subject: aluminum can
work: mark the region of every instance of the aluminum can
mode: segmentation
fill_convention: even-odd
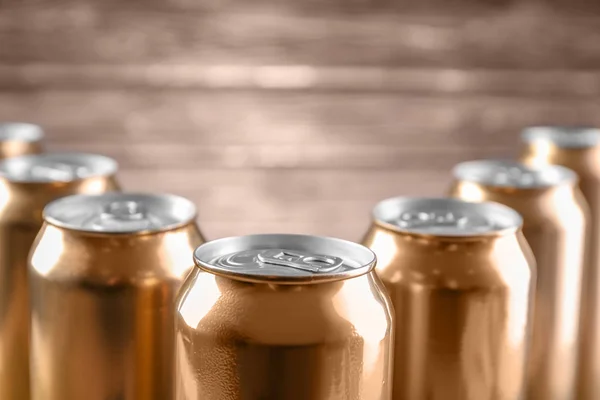
[[[226,238],[207,243],[195,251],[196,267],[185,282],[177,300],[176,328],[176,400],[391,400],[393,328],[393,313],[390,301],[373,269],[376,261],[374,254],[364,246],[337,239],[311,236],[271,234]]]
[[[42,142],[44,134],[42,128],[34,124],[15,122],[0,122],[0,159],[24,155],[41,153],[43,149]]]
[[[396,313],[396,332],[393,400],[519,400],[524,395],[527,345],[530,334],[529,320],[535,271],[534,259],[521,231],[522,220],[518,213],[508,207],[492,202],[470,203],[455,199],[398,197],[382,201],[374,208],[372,226],[362,241],[376,253],[378,259],[377,272],[390,293]]]
[[[175,294],[193,265],[192,252],[203,240],[195,221],[196,209],[190,201],[177,196],[165,195],[108,193],[103,195],[75,195],[48,204],[44,212],[45,222],[32,249],[30,264],[31,302],[32,311],[31,360],[32,400],[167,400],[173,397],[173,368],[174,346],[173,327]]]
[[[45,154],[14,157],[0,162],[0,400],[29,400],[29,368],[28,364],[29,334],[29,313],[27,267],[27,259],[32,244],[42,224],[42,211],[45,205],[55,199],[76,193],[100,193],[118,189],[114,176],[118,166],[115,161],[104,156],[78,153],[45,153]]]
[[[450,191],[451,195],[469,201],[495,201],[513,208],[523,216],[524,222],[523,232],[532,249],[537,262],[536,296],[531,347],[528,364],[528,379],[527,398],[533,400],[569,400],[575,398],[577,361],[579,313],[582,274],[585,258],[586,225],[589,218],[589,213],[583,196],[577,185],[578,179],[576,173],[564,167],[553,165],[527,166],[516,161],[503,161],[484,160],[461,163],[454,168],[455,181]]]
[[[535,165],[558,164],[574,170],[579,176],[581,189],[590,209],[588,244],[582,285],[579,356],[577,400],[600,400],[600,236],[600,129],[583,127],[532,127],[524,130],[522,134],[524,145],[522,156],[524,162]]]

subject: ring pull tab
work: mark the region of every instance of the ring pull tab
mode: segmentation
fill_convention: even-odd
[[[535,183],[536,177],[534,173],[523,169],[518,167],[506,167],[501,170],[495,175],[494,180],[494,184],[508,184],[515,183],[521,185],[531,185]]]
[[[92,226],[99,231],[108,230],[119,230],[130,231],[147,229],[151,227],[152,223],[144,205],[135,201],[114,201],[104,207],[98,218],[93,221]]]
[[[406,212],[400,215],[397,225],[402,228],[407,229],[437,229],[454,228],[461,230],[481,229],[482,230],[489,229],[491,226],[489,221],[483,217],[462,215],[451,212],[443,212]]]
[[[327,273],[332,272],[339,268],[343,265],[343,261],[341,258],[332,256],[310,255],[301,254],[283,250],[265,250],[258,253],[256,257],[259,263],[281,266],[316,273]]]
[[[56,162],[45,162],[31,167],[29,174],[32,178],[49,180],[54,181],[63,181],[65,182],[84,177],[89,173],[89,169],[85,166]]]

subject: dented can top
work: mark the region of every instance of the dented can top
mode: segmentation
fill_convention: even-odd
[[[561,126],[535,126],[526,128],[522,131],[521,138],[526,143],[549,143],[561,148],[579,149],[584,148],[594,147],[600,144],[600,129],[595,127]]]
[[[349,241],[327,237],[287,234],[261,234],[226,238],[208,242],[197,248],[194,254],[195,263],[199,268],[215,274],[228,276],[234,279],[250,281],[270,282],[286,284],[313,283],[341,280],[365,274],[374,268],[376,260],[375,254],[366,247]]]
[[[456,165],[453,171],[454,177],[459,181],[477,183],[488,186],[527,189],[543,188],[557,186],[565,184],[575,184],[578,179],[577,174],[573,171],[565,167],[556,165],[526,165],[516,161],[500,160],[479,160],[464,162]]]
[[[19,122],[0,122],[0,142],[14,141],[15,142],[36,142],[42,140],[44,135],[41,127],[35,124]]]
[[[398,197],[385,200],[376,205],[373,212],[374,220],[392,230],[415,234],[459,237],[476,236],[506,232],[514,232],[522,226],[523,220],[519,213],[512,209],[499,203],[491,202],[472,203],[457,199],[447,198],[424,198]]]
[[[157,194],[115,193],[117,192],[94,195],[72,195],[51,202],[44,209],[44,220],[53,225],[73,230],[94,233],[123,234],[157,232],[173,229],[188,224],[196,218],[196,209],[193,203],[185,198],[173,195]]]
[[[19,182],[36,183],[69,182],[88,178],[113,175],[117,170],[118,166],[116,161],[108,157],[100,155],[83,153],[42,153],[44,154],[26,155],[7,159],[0,162],[0,176],[2,176],[10,181]]]

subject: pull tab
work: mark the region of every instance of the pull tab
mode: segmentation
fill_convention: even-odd
[[[29,172],[30,177],[34,179],[41,179],[53,181],[62,181],[67,182],[76,179],[84,177],[89,174],[89,169],[85,166],[69,164],[57,162],[47,162],[32,166]]]
[[[492,227],[489,221],[485,218],[477,215],[471,216],[461,215],[450,212],[445,212],[437,211],[435,212],[406,212],[400,215],[397,225],[402,228],[406,229],[421,230],[425,229],[438,230],[456,230],[460,231],[477,230],[486,230]]]
[[[120,230],[129,231],[146,229],[151,227],[152,223],[143,204],[135,201],[114,201],[104,207],[102,212],[96,220],[92,222],[92,227],[100,231],[107,230]]]
[[[264,264],[268,264],[292,268],[315,273],[326,273],[334,271],[343,265],[343,260],[340,258],[331,256],[313,255],[306,255],[283,250],[264,250],[259,252],[256,257],[259,263]]]
[[[536,181],[536,176],[533,172],[525,170],[521,168],[517,167],[505,167],[498,171],[498,172],[494,177],[494,184],[504,185],[509,184],[516,184],[522,186],[528,186],[534,184]]]

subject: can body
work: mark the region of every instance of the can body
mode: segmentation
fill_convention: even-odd
[[[119,187],[112,176],[83,179],[71,182],[50,182],[46,183],[14,182],[0,177],[0,398],[4,400],[22,400],[29,399],[29,298],[29,292],[27,274],[27,259],[34,240],[42,224],[42,209],[49,202],[57,198],[76,193],[99,193],[115,190]]]
[[[32,154],[37,154],[43,152],[42,140],[44,135],[41,127],[34,124],[15,122],[0,122],[0,159]]]
[[[523,398],[525,383],[526,351],[529,333],[528,318],[530,311],[532,283],[535,270],[531,253],[521,233],[517,231],[496,235],[444,236],[400,230],[376,217],[362,242],[372,249],[378,257],[377,272],[390,293],[396,313],[396,332],[393,400],[514,400]],[[435,218],[445,218],[436,214]]]
[[[475,182],[456,180],[450,190],[450,195],[469,201],[494,201],[507,205],[520,213],[524,219],[523,233],[533,252],[537,263],[536,295],[533,322],[533,333],[528,360],[528,379],[527,398],[534,400],[566,400],[575,399],[576,386],[577,352],[579,341],[579,313],[586,234],[586,225],[588,217],[587,205],[575,183],[539,188],[495,187]]]
[[[579,175],[580,181],[579,185],[589,206],[590,212],[590,223],[588,229],[589,234],[586,261],[583,273],[583,281],[581,301],[580,342],[579,356],[577,400],[595,400],[600,398],[600,245],[600,144],[585,146],[565,146],[546,140],[535,140],[526,142],[521,158],[524,162],[534,164],[553,164],[562,165],[575,171]],[[600,132],[595,135],[600,136]]]
[[[193,264],[192,250],[203,241],[195,222],[191,222],[174,229],[144,234],[83,232],[45,223],[32,250],[30,268],[32,321],[31,340],[31,366],[32,400],[105,400],[109,399],[130,400],[167,400],[173,397],[173,305],[176,292]]]
[[[391,400],[391,384],[393,333],[391,304],[378,277],[372,272],[348,279],[310,284],[287,284],[241,281],[231,277],[216,275],[196,268],[187,279],[178,298],[176,320],[176,400],[183,400],[305,400]]]

